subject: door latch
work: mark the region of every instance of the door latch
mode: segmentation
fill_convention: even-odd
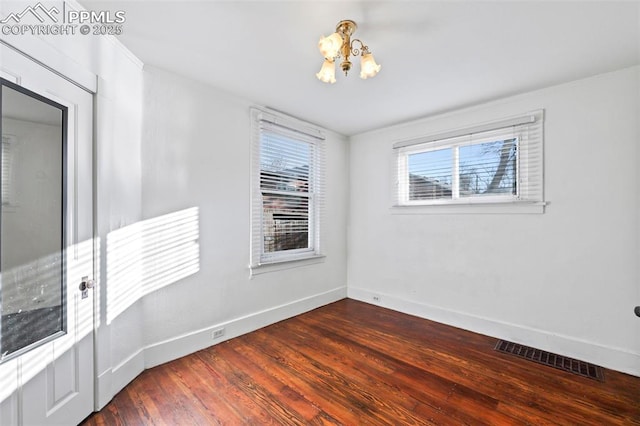
[[[82,277],[82,281],[79,287],[80,291],[81,291],[82,299],[84,299],[88,297],[88,290],[94,288],[95,284],[95,281],[87,276],[83,276],[85,277]]]

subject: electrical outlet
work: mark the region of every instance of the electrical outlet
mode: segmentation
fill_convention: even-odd
[[[373,301],[376,302],[380,302],[380,297],[378,296],[373,296]]]
[[[217,339],[223,337],[225,333],[225,331],[224,327],[212,331],[212,339]]]

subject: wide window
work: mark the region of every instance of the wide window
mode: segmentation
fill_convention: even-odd
[[[395,144],[397,169],[396,178],[396,206],[425,205],[542,202],[542,110],[525,116],[463,129]]]
[[[252,214],[252,238],[251,263],[253,267],[265,264],[309,258],[320,255],[320,234],[323,199],[323,137],[319,130],[293,119],[258,110],[253,110],[254,134],[252,175],[253,179]]]

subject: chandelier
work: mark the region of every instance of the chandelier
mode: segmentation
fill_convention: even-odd
[[[351,20],[344,20],[339,22],[336,28],[336,32],[327,37],[321,37],[318,46],[321,53],[325,59],[321,69],[316,75],[318,79],[326,83],[335,83],[335,60],[342,57],[341,67],[342,71],[347,75],[351,68],[352,64],[349,59],[351,55],[356,56],[361,55],[360,76],[363,80],[375,76],[379,71],[381,66],[376,64],[375,60],[368,47],[360,39],[350,39],[357,28],[357,24]],[[359,43],[359,48],[353,45]]]

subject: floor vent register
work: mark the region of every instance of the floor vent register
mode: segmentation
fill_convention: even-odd
[[[498,340],[494,350],[504,353],[510,354],[541,364],[585,377],[603,382],[604,380],[604,373],[603,368],[589,363],[560,355],[514,343],[502,340]]]

